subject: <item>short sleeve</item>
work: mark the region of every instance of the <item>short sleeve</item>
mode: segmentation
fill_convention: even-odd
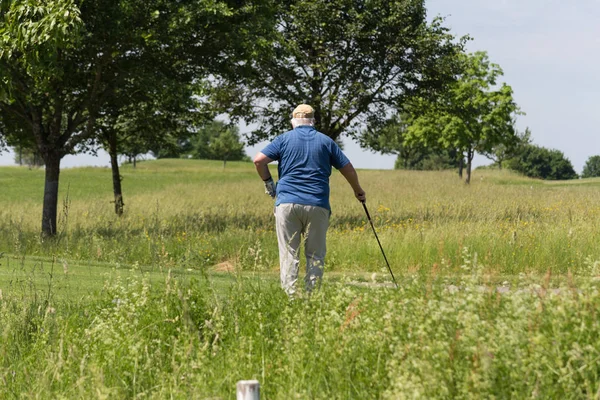
[[[339,145],[332,140],[330,145],[331,151],[331,165],[337,169],[342,168],[351,162],[345,155],[342,151]]]
[[[280,160],[281,154],[281,136],[278,136],[268,145],[260,152],[264,154],[264,155],[273,160],[276,161]]]

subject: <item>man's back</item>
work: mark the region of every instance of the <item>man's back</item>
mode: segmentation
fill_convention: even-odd
[[[279,248],[281,286],[289,296],[294,296],[300,261],[299,250],[302,236],[304,236],[304,246],[306,258],[306,290],[311,291],[322,277],[326,252],[326,235],[329,224],[330,211],[329,200],[329,178],[333,166],[337,168],[351,186],[357,199],[362,202],[366,201],[365,193],[359,183],[356,171],[339,147],[332,139],[314,129],[315,119],[314,108],[302,103],[292,113],[291,123],[294,129],[278,137],[253,159],[258,173],[265,185],[265,193],[272,198],[277,197],[275,211],[276,229]],[[279,162],[278,169],[280,179],[276,187],[267,164],[275,160]]]
[[[349,161],[335,142],[327,136],[319,132],[313,126],[299,126],[293,130],[280,135],[268,146],[261,152],[268,157],[279,162],[278,168],[279,180],[277,187],[277,198],[276,205],[290,203],[317,206],[330,209],[329,200],[329,179],[332,170],[332,166],[338,169],[344,167]]]

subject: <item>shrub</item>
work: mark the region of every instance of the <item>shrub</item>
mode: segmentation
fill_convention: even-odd
[[[508,167],[529,177],[534,178],[553,180],[562,180],[575,179],[578,177],[569,159],[568,160],[560,150],[550,149],[534,145],[526,145],[517,156],[508,162]]]

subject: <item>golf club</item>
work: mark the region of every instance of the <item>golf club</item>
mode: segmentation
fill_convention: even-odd
[[[396,288],[398,288],[398,285],[393,274],[392,270],[388,261],[377,234],[370,215],[365,202],[363,200],[362,204],[364,208],[366,214],[373,231],[378,243],[382,253],[388,269],[390,273]]]

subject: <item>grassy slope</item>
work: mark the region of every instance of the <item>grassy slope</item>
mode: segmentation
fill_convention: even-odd
[[[202,269],[223,262],[248,270],[273,271],[277,270],[277,250],[272,217],[272,203],[264,193],[251,163],[230,162],[224,170],[220,162],[188,160],[159,160],[139,163],[136,169],[126,165],[122,169],[126,215],[119,219],[112,212],[111,174],[108,168],[65,169],[61,172],[59,243],[40,243],[38,234],[44,171],[13,167],[0,168],[0,251],[16,257],[56,257],[79,263],[104,263],[108,265],[139,265],[152,269]],[[472,185],[468,188],[450,172],[366,171],[360,171],[360,177],[368,195],[368,203],[392,266],[399,275],[416,272],[457,274],[465,261],[474,258],[492,274],[513,275],[522,272],[589,273],[593,261],[600,260],[598,217],[600,213],[599,179],[564,182],[545,182],[527,179],[505,171],[475,171]],[[386,274],[378,248],[368,227],[362,210],[341,176],[335,171],[332,176],[332,215],[328,246],[328,271],[380,272]]]

